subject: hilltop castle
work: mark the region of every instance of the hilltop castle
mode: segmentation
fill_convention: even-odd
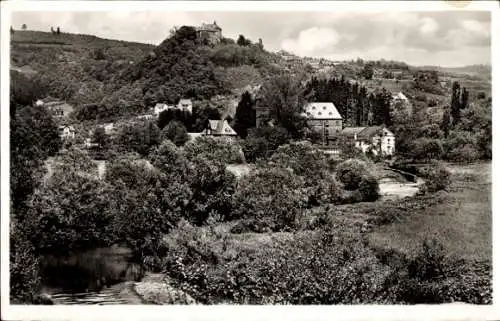
[[[200,39],[206,40],[212,45],[216,44],[220,42],[222,38],[222,34],[221,32],[222,30],[217,24],[215,20],[213,24],[206,24],[204,23],[200,26],[196,28],[197,34]]]

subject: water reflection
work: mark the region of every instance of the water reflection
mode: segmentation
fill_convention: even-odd
[[[47,256],[42,259],[42,268],[43,282],[45,287],[67,292],[80,293],[78,292],[98,291],[117,283],[127,281],[138,281],[143,277],[144,271],[140,264],[132,261],[132,254],[129,249],[116,246],[107,248],[103,248],[62,256]]]

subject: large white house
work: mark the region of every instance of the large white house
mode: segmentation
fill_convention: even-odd
[[[355,146],[364,153],[370,152],[375,155],[386,156],[392,156],[395,152],[395,135],[384,126],[371,126],[369,127],[348,127],[343,130],[342,134],[351,138],[354,139]]]
[[[305,108],[305,116],[306,116],[308,125],[315,131],[321,134],[323,142],[326,143],[331,139],[335,138],[342,130],[342,118],[340,114],[334,104],[330,102],[311,102],[306,104]]]

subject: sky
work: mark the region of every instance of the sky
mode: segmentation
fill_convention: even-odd
[[[52,25],[55,29],[58,25],[63,32],[90,34],[106,38],[158,44],[167,37],[172,27],[186,25],[198,25],[215,21],[222,29],[223,36],[236,39],[240,33],[256,42],[261,38],[266,49],[273,51],[286,50],[301,56],[320,57],[336,60],[346,60],[359,58],[372,60],[381,59],[403,61],[412,65],[436,65],[450,67],[477,64],[491,64],[491,17],[489,12],[473,11],[389,12],[264,12],[169,12],[147,11],[130,12],[122,11],[96,12],[13,12],[12,17],[13,29],[19,29],[23,23],[27,24],[28,29],[48,31]]]

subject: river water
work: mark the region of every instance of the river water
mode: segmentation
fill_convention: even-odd
[[[123,247],[114,246],[107,248],[101,248],[90,251],[75,253],[65,256],[47,256],[42,259],[42,270],[43,292],[49,295],[55,304],[140,304],[141,300],[134,291],[133,284],[144,276],[144,271],[138,263],[133,262],[131,250]]]

